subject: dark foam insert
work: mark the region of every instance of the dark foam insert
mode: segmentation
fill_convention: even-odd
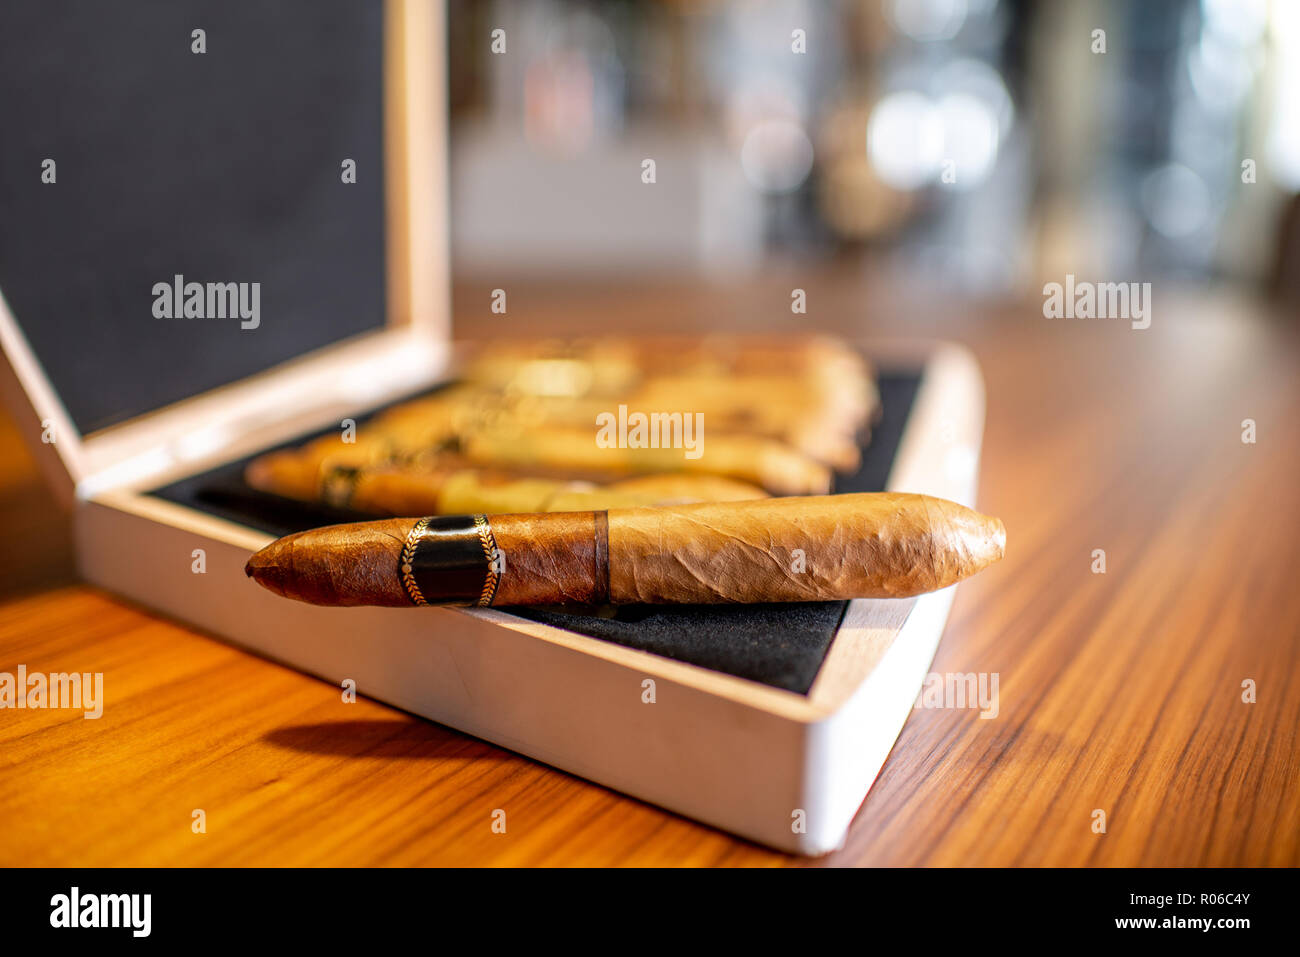
[[[842,618],[847,602],[728,606],[621,606],[611,616],[570,609],[511,609],[514,615],[803,694],[810,688]],[[246,458],[154,491],[157,497],[278,536],[322,525],[372,518],[347,510],[298,502],[254,490],[242,481]],[[879,376],[883,414],[863,448],[862,464],[856,473],[837,479],[836,492],[867,492],[884,490],[922,377],[918,371],[884,371]],[[285,443],[283,447],[296,446],[315,437],[307,434]]]

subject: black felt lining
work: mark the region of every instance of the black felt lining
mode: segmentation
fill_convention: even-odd
[[[0,15],[0,289],[76,428],[86,434],[265,370],[315,349],[385,326],[386,308],[381,4],[339,0],[281,0],[275,4],[193,0],[131,5],[2,0]],[[172,283],[178,273],[189,283],[259,283],[258,326],[244,329],[239,318],[155,319],[155,283]],[[208,53],[192,53],[191,30],[205,28]],[[356,183],[342,183],[343,159],[356,160]],[[45,159],[56,160],[54,184],[40,181]]]
[[[802,694],[810,689],[848,604],[844,602],[728,606],[623,606],[612,612],[547,609],[511,609],[521,617]],[[352,511],[297,502],[253,490],[242,481],[245,459],[161,488],[152,493],[158,497],[279,536],[321,525],[371,518]],[[862,465],[856,473],[837,480],[835,492],[881,491],[885,488],[921,378],[918,371],[886,371],[879,375],[883,414],[863,449]],[[304,436],[285,443],[284,448],[300,445],[314,436]]]

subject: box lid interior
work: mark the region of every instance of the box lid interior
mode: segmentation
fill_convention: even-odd
[[[15,0],[0,14],[0,122],[6,147],[0,151],[0,294],[20,335],[6,337],[6,351],[26,349],[78,441],[93,433],[116,429],[194,396],[247,379],[307,354],[405,323],[410,303],[392,288],[393,257],[411,254],[404,235],[394,239],[387,205],[412,163],[391,164],[393,112],[385,113],[386,82],[392,84],[392,62],[411,60],[393,49],[392,22],[401,5],[358,4],[342,0],[295,0],[271,6],[184,0],[129,17],[110,5],[80,4],[74,13],[36,0]],[[244,283],[243,316],[160,317],[191,298],[202,283],[201,308],[234,300],[207,295],[208,283]],[[355,161],[355,182],[343,181],[346,160]],[[414,331],[437,334],[442,321]],[[206,52],[195,52],[201,28]]]

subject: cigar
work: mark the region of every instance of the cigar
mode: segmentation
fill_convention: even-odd
[[[494,402],[510,404],[531,425],[589,425],[594,416],[616,404],[664,413],[702,413],[716,433],[745,432],[776,438],[838,471],[851,471],[859,465],[858,435],[878,410],[879,400],[874,374],[863,358],[842,342],[831,338],[725,337],[672,337],[517,343],[514,347],[485,350],[468,364],[464,378],[481,389],[480,396],[459,395],[477,406]]]
[[[730,501],[768,497],[764,491],[752,485],[714,475],[663,474],[622,480],[599,485],[584,481],[561,480],[465,467],[452,462],[426,467],[393,465],[359,466],[287,452],[273,452],[252,461],[245,471],[245,479],[252,487],[302,501],[317,502],[379,516],[505,512],[577,511],[709,501]]]
[[[1006,534],[1002,522],[946,500],[916,494],[872,493],[595,511],[405,518],[327,527],[286,536],[255,553],[246,565],[246,573],[264,587],[287,598],[326,606],[451,604],[474,606],[788,602],[907,597],[947,587],[1002,559]]]
[[[512,428],[482,431],[462,437],[459,452],[469,463],[483,467],[540,469],[556,472],[571,470],[614,477],[677,472],[717,475],[760,487],[773,494],[796,495],[824,494],[831,489],[832,469],[784,443],[761,436],[737,434],[709,435],[697,458],[688,458],[680,448],[602,448],[595,443],[593,429],[545,426],[527,430]]]
[[[664,374],[730,378],[738,374],[769,373],[813,379],[820,377],[843,384],[847,379],[870,375],[869,367],[857,350],[837,337],[821,335],[745,335],[618,337],[517,341],[510,347],[495,341],[467,357],[466,378],[503,390],[555,394],[621,394],[646,379]]]

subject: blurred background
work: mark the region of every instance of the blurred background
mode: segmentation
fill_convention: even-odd
[[[449,4],[453,266],[457,279],[493,283],[516,277],[580,281],[586,277],[680,275],[743,279],[781,263],[835,263],[840,268],[886,268],[892,282],[982,297],[1033,296],[1068,273],[1107,282],[1177,278],[1182,285],[1231,285],[1294,304],[1300,297],[1300,239],[1296,202],[1300,173],[1300,4],[1289,0],[1075,0],[720,0],[716,2],[539,0],[533,2],[452,0]]]

